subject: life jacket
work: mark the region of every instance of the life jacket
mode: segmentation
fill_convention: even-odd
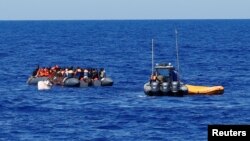
[[[44,76],[47,76],[45,77],[49,76],[49,70],[48,69],[44,69]]]
[[[156,81],[156,75],[152,75],[151,78],[151,80]]]
[[[41,69],[39,68],[36,75],[38,78],[40,75],[40,73]]]
[[[45,74],[44,69],[40,69],[39,74],[38,76],[41,77],[45,76]]]

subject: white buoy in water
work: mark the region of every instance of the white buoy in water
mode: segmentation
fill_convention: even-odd
[[[52,85],[52,83],[48,80],[44,80],[42,81],[38,81],[38,90],[47,90],[51,89]]]

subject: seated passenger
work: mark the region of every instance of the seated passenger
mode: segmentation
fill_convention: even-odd
[[[75,72],[75,77],[79,79],[80,79],[82,72],[80,71],[82,71],[78,66]]]
[[[88,70],[88,78],[92,78],[93,76],[93,69],[91,68],[86,69]]]
[[[178,72],[176,70],[172,70],[168,73],[170,73],[169,76],[172,81],[178,81]]]
[[[87,79],[89,75],[89,73],[88,69],[84,69],[84,79]]]
[[[62,77],[66,77],[65,69],[61,68],[60,70],[61,74]]]
[[[36,77],[43,77],[44,75],[44,68],[39,68],[39,71],[38,69]]]
[[[50,75],[49,70],[47,67],[44,69],[44,76],[47,77]]]
[[[92,79],[94,80],[98,80],[98,74],[97,69],[93,69],[92,72]]]
[[[39,69],[39,65],[37,65],[37,68],[32,72],[32,76],[36,76]]]
[[[101,79],[106,77],[106,73],[104,69],[105,68],[101,68],[99,73],[100,79]]]
[[[72,78],[74,75],[73,67],[72,69],[71,67],[68,71],[68,76],[66,77]]]

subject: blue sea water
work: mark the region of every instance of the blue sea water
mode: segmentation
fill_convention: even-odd
[[[200,141],[207,140],[207,126],[211,124],[249,124],[250,120],[250,41],[250,20],[140,20],[114,21],[0,21],[0,116],[0,140],[11,141],[22,141],[26,140],[47,141],[76,140],[89,140],[114,141],[119,140],[130,141],[152,141],[159,140],[163,141],[184,140]],[[181,79],[184,83],[209,86],[221,85],[226,89],[223,95],[207,96],[202,95],[178,97],[147,97],[143,91],[143,85],[148,81],[151,70],[151,38],[155,40],[155,62],[170,62],[176,66],[175,31],[175,26],[178,30],[178,39]],[[38,64],[42,66],[52,66],[57,64],[61,66],[104,67],[107,73],[114,81],[114,85],[110,87],[71,88],[56,86],[48,91],[38,91],[36,86],[27,85],[26,80]]]

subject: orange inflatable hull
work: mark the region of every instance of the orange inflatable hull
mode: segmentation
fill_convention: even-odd
[[[201,94],[206,95],[210,95],[223,94],[224,92],[224,87],[222,86],[210,86],[212,87],[204,86],[199,86],[189,85],[185,85],[188,89],[188,94],[190,95]]]

